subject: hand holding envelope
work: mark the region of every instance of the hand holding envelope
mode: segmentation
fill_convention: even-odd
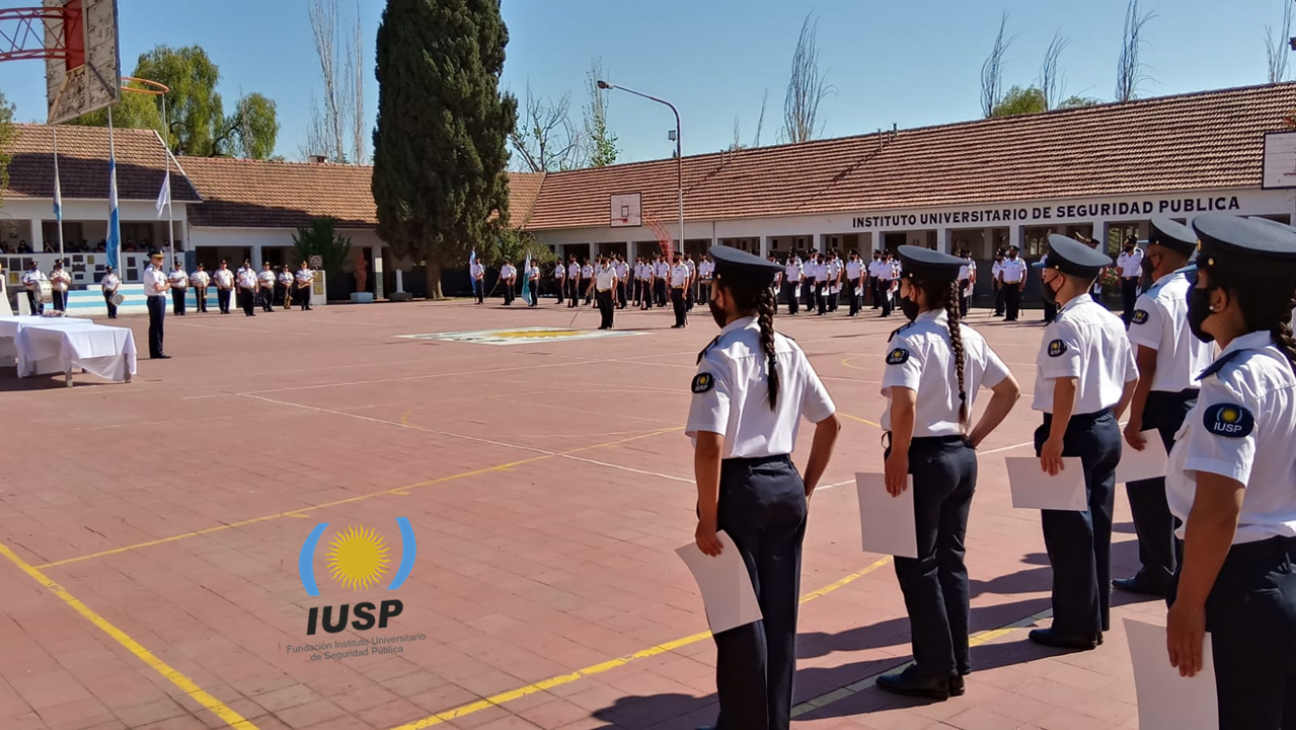
[[[703,553],[695,542],[676,549],[692,573],[701,591],[711,631],[718,633],[759,621],[763,618],[746,565],[732,538],[721,530],[715,535],[724,548],[718,556],[712,557]]]

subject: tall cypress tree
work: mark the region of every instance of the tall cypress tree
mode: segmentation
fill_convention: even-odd
[[[506,137],[516,124],[516,98],[498,91],[508,37],[498,0],[388,0],[377,36],[376,74],[379,87],[379,111],[374,136],[372,191],[376,202],[379,234],[398,255],[428,262],[429,295],[439,299],[441,267],[465,264],[471,250],[485,251],[494,241],[499,225],[507,225]]]

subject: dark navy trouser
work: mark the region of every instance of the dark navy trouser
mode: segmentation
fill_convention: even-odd
[[[1138,538],[1139,554],[1144,579],[1153,587],[1165,587],[1176,572],[1179,560],[1179,550],[1174,532],[1178,525],[1168,506],[1165,488],[1165,478],[1161,478],[1126,483],[1126,490],[1131,509],[1132,518]],[[1175,393],[1160,391],[1150,391],[1143,413],[1143,430],[1157,429],[1168,454],[1173,445],[1175,435],[1182,426],[1186,415],[1196,405],[1198,390],[1192,389]]]

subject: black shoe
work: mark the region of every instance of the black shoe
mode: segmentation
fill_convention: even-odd
[[[957,674],[949,677],[949,693],[951,697],[957,697],[964,696],[966,691],[964,678],[962,674]]]
[[[1113,588],[1126,593],[1145,596],[1162,598],[1166,596],[1167,590],[1166,586],[1158,586],[1148,579],[1145,574],[1141,571],[1133,577],[1112,580]]]
[[[903,696],[918,697],[942,701],[947,700],[951,694],[951,678],[947,676],[933,677],[924,677],[919,674],[917,665],[911,665],[902,672],[882,675],[877,680],[877,686],[885,691]]]
[[[163,354],[159,354],[150,358],[152,359],[163,360],[167,359],[171,359],[171,356]]]
[[[1065,636],[1054,633],[1053,629],[1037,629],[1029,632],[1028,637],[1030,641],[1047,647],[1080,651],[1090,651],[1103,643],[1101,631],[1094,637],[1072,636]]]

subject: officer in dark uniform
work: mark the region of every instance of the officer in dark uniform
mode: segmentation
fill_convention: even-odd
[[[1167,642],[1170,663],[1188,677],[1203,668],[1203,632],[1211,633],[1220,730],[1289,730],[1296,727],[1296,520],[1296,349],[1291,322],[1296,296],[1296,230],[1221,214],[1202,214],[1192,222],[1200,242],[1195,283],[1188,304],[1188,320],[1195,336],[1222,345],[1222,353],[1201,377],[1199,397],[1171,454],[1166,488],[1171,512],[1185,523],[1179,534],[1186,539],[1183,563],[1170,591]]]
[[[1168,218],[1152,219],[1148,245],[1141,265],[1154,284],[1138,298],[1128,335],[1135,350],[1140,380],[1131,403],[1129,420],[1123,434],[1128,447],[1140,451],[1148,447],[1140,433],[1156,429],[1168,453],[1186,416],[1196,402],[1198,391],[1197,376],[1211,363],[1214,347],[1193,337],[1187,321],[1187,298],[1192,285],[1183,269],[1196,250],[1197,236],[1190,228]],[[1166,502],[1164,477],[1127,483],[1126,490],[1138,539],[1141,568],[1135,576],[1112,581],[1115,588],[1135,594],[1163,596],[1178,566],[1175,521]]]
[[[910,618],[914,663],[903,671],[878,677],[877,687],[893,693],[942,700],[965,693],[963,676],[970,672],[969,643],[970,600],[964,547],[967,522],[977,476],[976,446],[1003,421],[1021,394],[1017,383],[1004,364],[977,332],[960,324],[960,272],[966,260],[920,247],[902,246],[898,249],[903,271],[900,286],[900,308],[911,322],[895,332],[888,344],[882,389],[889,402],[881,421],[890,443],[886,453],[886,491],[896,497],[908,487],[908,474],[913,477],[918,558],[895,557],[895,567]],[[982,385],[995,393],[977,426],[968,433],[969,416]]]
[[[716,634],[719,730],[785,730],[789,728],[795,668],[801,546],[806,528],[807,502],[827,467],[840,427],[832,400],[797,343],[773,331],[774,296],[771,285],[779,266],[733,248],[715,245],[710,251],[717,265],[708,306],[722,333],[700,354],[686,432],[694,440],[698,495],[697,545],[707,555],[716,556],[724,549],[716,534],[724,530],[744,559],[757,594],[764,620]],[[790,459],[801,418],[817,424],[803,480]]]
[[[1044,413],[1043,423],[1035,432],[1035,444],[1043,470],[1053,475],[1062,470],[1062,456],[1081,458],[1089,508],[1083,512],[1043,510],[1042,523],[1047,553],[1053,570],[1052,605],[1054,614],[1052,628],[1030,631],[1029,639],[1039,644],[1059,648],[1089,651],[1102,642],[1102,632],[1110,627],[1110,553],[1115,472],[1121,457],[1121,435],[1118,421],[1131,399],[1139,377],[1123,321],[1088,296],[1089,288],[1101,268],[1111,263],[1106,255],[1070,238],[1054,234],[1049,238],[1050,256],[1041,273],[1042,295],[1060,307],[1055,321],[1046,327],[1039,354],[1033,408]]]

